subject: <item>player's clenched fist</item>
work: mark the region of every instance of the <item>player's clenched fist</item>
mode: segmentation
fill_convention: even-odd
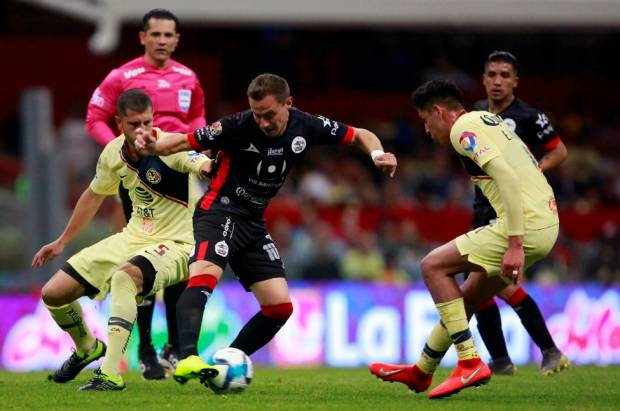
[[[156,137],[143,128],[139,128],[135,130],[135,146],[137,150],[143,154],[151,155],[155,154],[155,149]]]

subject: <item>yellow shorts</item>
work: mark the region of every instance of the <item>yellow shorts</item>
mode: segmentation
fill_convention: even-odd
[[[456,245],[461,256],[467,256],[468,261],[484,268],[488,277],[500,275],[502,259],[507,250],[508,242],[508,237],[504,222],[499,219],[495,224],[484,226],[471,231],[456,238]],[[554,225],[543,229],[526,231],[524,237],[525,269],[544,257],[552,250],[558,236],[559,225]],[[506,277],[504,281],[508,283],[512,280]]]
[[[152,243],[138,242],[129,238],[121,232],[108,237],[89,247],[85,248],[70,258],[67,262],[70,267],[63,268],[73,277],[77,275],[83,279],[87,284],[76,278],[81,283],[87,287],[87,295],[95,299],[103,299],[109,292],[112,275],[117,271],[119,266],[136,256],[141,256],[147,259],[152,265],[156,272],[152,289],[146,295],[153,294],[168,286],[188,279],[188,268],[189,254],[193,245],[166,240]]]

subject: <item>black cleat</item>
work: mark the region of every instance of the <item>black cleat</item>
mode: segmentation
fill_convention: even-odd
[[[511,361],[510,357],[502,357],[489,361],[488,365],[493,375],[508,376],[513,376],[517,373],[517,368]]]
[[[159,361],[160,365],[164,368],[167,373],[174,373],[179,360],[179,354],[175,348],[171,344],[166,344],[163,350],[160,354]]]
[[[158,361],[157,355],[152,345],[143,350],[140,350],[139,361],[139,368],[145,380],[157,380],[165,378],[165,372],[162,366]]]
[[[550,349],[544,350],[542,352],[543,357],[540,369],[541,373],[545,376],[549,376],[559,372],[569,367],[570,364],[568,358],[558,349],[554,347]]]
[[[60,368],[56,370],[53,374],[48,375],[48,380],[58,383],[65,383],[72,380],[87,366],[91,363],[104,356],[107,348],[104,342],[97,339],[95,344],[95,348],[91,354],[80,354],[76,351],[62,364]]]
[[[126,389],[126,385],[123,380],[121,376],[116,376],[116,377],[108,375],[102,372],[100,368],[95,371],[95,376],[84,386],[80,387],[79,391],[122,391]]]

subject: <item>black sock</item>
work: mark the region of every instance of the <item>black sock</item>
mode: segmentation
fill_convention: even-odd
[[[152,340],[151,331],[152,321],[155,304],[155,294],[145,298],[144,305],[138,306],[137,315],[137,323],[139,334],[139,351],[142,352],[152,346]]]
[[[181,295],[187,286],[187,282],[181,282],[165,288],[163,297],[165,305],[168,331],[168,339],[167,343],[177,349],[179,345],[178,336],[178,330],[176,314],[176,305]]]
[[[520,318],[522,323],[532,339],[541,350],[543,350],[556,347],[556,346],[549,332],[543,317],[535,301],[528,295],[521,300],[519,304],[512,306]]]
[[[480,310],[476,313],[477,327],[482,338],[492,359],[496,360],[503,357],[508,357],[508,354],[506,344],[502,330],[501,317],[497,304],[493,304]]]
[[[178,347],[180,354],[180,360],[192,355],[198,355],[197,347],[204,310],[209,297],[212,292],[212,288],[205,286],[193,286],[185,289],[178,300],[176,307],[177,321],[179,333],[179,343]]]
[[[241,350],[249,356],[261,348],[269,342],[286,322],[288,319],[279,319],[267,317],[260,311],[246,323],[230,346]]]

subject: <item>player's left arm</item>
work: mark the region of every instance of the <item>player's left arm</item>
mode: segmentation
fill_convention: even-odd
[[[544,155],[539,160],[539,167],[543,173],[547,171],[555,168],[566,159],[568,153],[565,145],[557,134],[547,115],[536,109],[532,109],[530,117],[531,125],[533,132],[538,137],[535,141],[537,145],[542,147],[544,151]]]
[[[539,167],[544,174],[547,171],[555,168],[565,160],[568,154],[567,149],[565,145],[561,140],[559,136],[557,136],[556,139],[551,141],[552,144],[547,144],[543,147],[547,150],[544,154],[539,161]]]
[[[353,133],[351,144],[358,146],[368,154],[370,155],[376,167],[393,178],[397,168],[397,160],[394,154],[388,152],[384,152],[382,145],[378,137],[372,132],[366,129],[352,127]]]
[[[498,189],[504,207],[508,238],[508,248],[502,260],[501,274],[513,279],[517,283],[521,282],[523,277],[524,265],[524,251],[523,246],[524,224],[524,216],[521,186],[522,184],[520,177],[514,171],[507,162],[504,157],[500,155],[492,158],[482,166],[483,171],[494,180]]]

